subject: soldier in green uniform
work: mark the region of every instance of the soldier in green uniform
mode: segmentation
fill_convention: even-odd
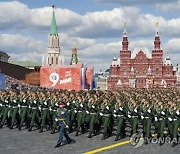
[[[114,111],[114,118],[116,118],[117,131],[115,141],[117,141],[121,138],[120,137],[122,138],[125,137],[125,115],[126,113],[124,105],[123,105],[121,100],[119,99],[117,99],[117,103],[115,104]]]
[[[174,103],[172,103],[168,111],[169,111],[168,118],[168,119],[170,123],[169,129],[170,135],[172,139],[172,147],[176,146],[178,143],[178,129],[180,125],[180,120],[179,115],[180,113],[178,112],[180,112],[176,104]]]
[[[164,138],[163,140],[164,135],[164,131],[166,119],[166,111],[165,113],[164,108],[162,102],[158,102],[158,103],[155,109],[155,115],[154,119],[156,122],[156,130],[158,134],[158,138],[160,139],[159,141],[159,145],[163,145],[164,143]]]
[[[131,129],[131,135],[133,135],[133,134],[137,133],[137,129],[139,116],[139,109],[138,104],[134,101],[136,100],[130,99],[130,101],[128,107],[128,118],[130,119]]]

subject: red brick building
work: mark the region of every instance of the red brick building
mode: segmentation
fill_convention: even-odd
[[[160,46],[161,43],[159,34],[157,30],[154,42],[154,47],[152,51],[150,53],[146,47],[140,48],[135,48],[133,53],[130,51],[128,47],[129,44],[126,30],[124,30],[123,35],[122,48],[120,51],[120,58],[117,59],[114,57],[112,64],[110,67],[110,70],[108,80],[108,89],[111,90],[119,89],[124,88],[150,88],[165,87],[163,88],[170,87],[175,87],[176,81],[176,73],[173,69],[169,56],[166,58],[164,62],[163,61],[163,51]]]

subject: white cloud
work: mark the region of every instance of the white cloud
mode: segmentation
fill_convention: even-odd
[[[172,2],[170,3],[160,4],[156,4],[156,9],[162,11],[166,12],[171,11],[178,11],[179,13],[180,9],[180,0],[177,1],[173,3]]]
[[[157,0],[159,1],[155,0],[96,0],[97,2],[106,3],[112,3],[124,5],[149,5],[149,4],[153,5],[157,3],[167,3],[170,1],[168,0]],[[178,0],[171,0],[171,2],[176,1]]]
[[[83,15],[77,13],[67,9],[56,8],[56,16],[58,28],[59,33],[65,33],[72,37],[97,38],[105,38],[110,37],[114,38],[116,37],[120,37],[122,32],[124,28],[124,22],[127,21],[127,28],[129,36],[145,38],[146,37],[151,37],[154,35],[156,28],[155,23],[159,20],[159,29],[161,36],[172,37],[180,37],[180,18],[173,18],[168,20],[163,17],[159,16],[155,16],[151,14],[145,14],[141,12],[141,10],[135,7],[123,7],[119,8],[115,8],[109,11],[103,11],[89,12]],[[22,29],[23,30],[30,33],[34,32],[32,35],[36,33],[40,34],[43,33],[49,33],[50,27],[51,22],[52,8],[49,7],[30,9],[25,4],[15,1],[11,2],[0,2],[0,31],[9,30],[15,30],[16,33],[20,33]]]

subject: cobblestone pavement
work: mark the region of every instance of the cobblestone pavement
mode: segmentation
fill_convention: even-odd
[[[95,136],[91,138],[92,139],[87,138],[87,133],[80,135],[77,137],[75,137],[75,133],[70,133],[70,137],[76,140],[76,143],[64,145],[59,148],[55,149],[54,147],[56,144],[58,137],[58,133],[53,134],[50,134],[50,131],[46,131],[42,133],[39,133],[37,129],[29,133],[27,130],[23,129],[19,132],[18,129],[9,130],[9,128],[2,128],[4,129],[0,129],[0,154],[57,154],[55,153],[62,154],[79,154],[107,146],[113,144],[117,143],[119,142],[114,142],[115,135],[105,140],[101,140],[102,135]],[[151,143],[147,145],[143,145],[137,148],[134,148],[130,143],[123,145],[107,150],[99,152],[101,153],[99,154],[135,154],[139,153],[144,154],[179,154],[180,149],[180,145],[175,146],[177,147],[172,148],[170,144],[167,143],[161,146],[157,144],[153,144]],[[121,142],[128,140],[128,138],[125,139],[118,141]]]

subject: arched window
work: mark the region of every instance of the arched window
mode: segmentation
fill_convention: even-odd
[[[123,71],[124,75],[126,75],[127,74],[127,70],[125,68]]]
[[[159,70],[160,69],[156,68],[156,74],[159,74]]]
[[[53,64],[53,57],[51,60],[51,64]]]
[[[58,65],[58,58],[56,58],[56,65]]]

